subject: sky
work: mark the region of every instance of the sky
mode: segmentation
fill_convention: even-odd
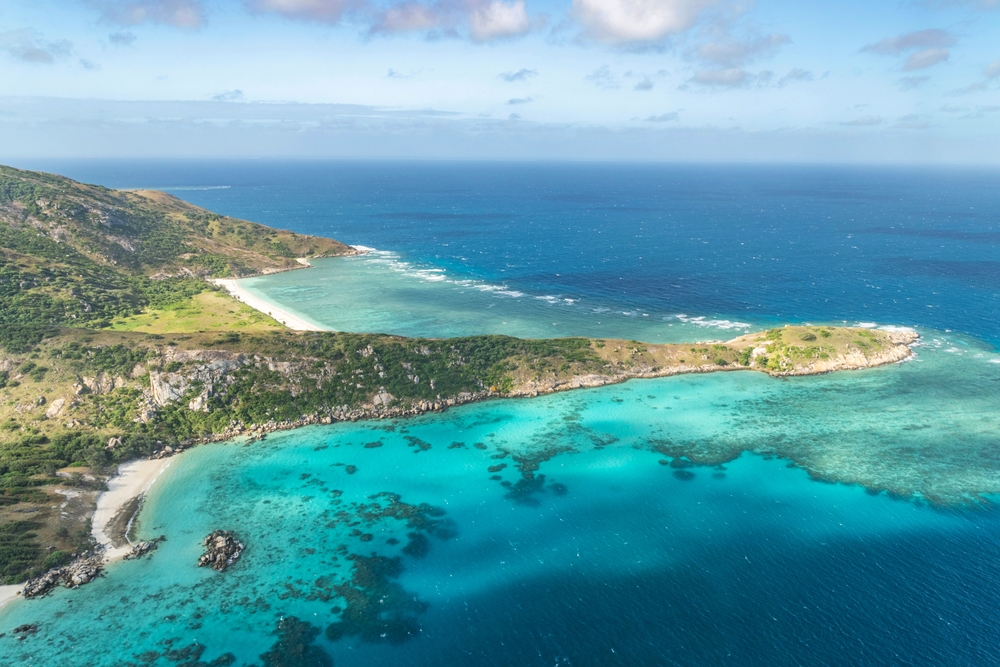
[[[0,6],[0,159],[38,157],[522,159],[955,164],[1000,164],[1000,0],[164,0],[5,0]]]

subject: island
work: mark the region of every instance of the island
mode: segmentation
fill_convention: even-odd
[[[482,400],[531,397],[552,392],[688,373],[753,371],[780,377],[869,368],[909,359],[915,332],[828,326],[788,325],[723,341],[659,344],[623,340],[574,338],[527,340],[492,334],[445,339],[292,329],[229,295],[225,280],[288,270],[308,270],[308,258],[351,255],[360,251],[337,241],[280,230],[211,213],[161,192],[109,190],[54,175],[0,168],[0,583],[12,585],[47,574],[51,580],[80,581],[64,569],[83,560],[92,565],[97,542],[107,542],[106,556],[124,557],[131,553],[125,532],[141,503],[141,495],[172,455],[199,444],[241,437],[258,440],[274,430],[365,419],[398,419]],[[126,485],[109,480],[118,465],[133,471]],[[110,484],[96,515],[97,497]]]

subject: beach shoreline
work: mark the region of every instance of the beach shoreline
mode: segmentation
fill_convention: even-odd
[[[148,492],[159,477],[172,463],[172,458],[166,459],[141,459],[120,465],[117,474],[107,482],[108,489],[98,496],[96,507],[91,517],[91,534],[99,546],[103,546],[102,558],[105,566],[122,558],[131,551],[133,545],[127,542],[116,548],[106,533],[108,523],[129,505]],[[0,586],[0,610],[19,599],[24,584]],[[141,505],[137,505],[136,513]]]
[[[0,586],[0,610],[1,610],[20,597],[20,592],[23,586],[22,584],[16,584],[14,585],[6,585]]]
[[[132,545],[127,542],[121,546],[115,547],[110,536],[106,532],[108,524],[128,504],[148,492],[160,475],[172,462],[173,458],[136,460],[121,465],[116,476],[108,480],[108,489],[97,498],[97,505],[91,520],[92,527],[91,534],[98,544],[105,547],[103,555],[106,564],[121,559],[131,550]]]
[[[215,279],[211,282],[224,289],[235,299],[271,317],[290,329],[298,331],[322,331],[326,330],[295,315],[279,307],[269,303],[255,296],[240,285],[237,279],[229,278],[225,279]]]

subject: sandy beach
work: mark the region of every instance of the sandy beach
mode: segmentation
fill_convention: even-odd
[[[107,525],[124,508],[137,498],[148,491],[162,472],[171,464],[172,458],[155,460],[138,460],[119,466],[119,474],[108,481],[108,491],[103,492],[97,499],[97,506],[92,517],[92,535],[98,543],[107,546],[103,556],[106,564],[120,559],[132,549],[130,544],[114,547],[109,536],[105,532]],[[17,599],[24,584],[0,586],[0,609]]]
[[[2,609],[17,598],[22,587],[21,583],[16,585],[10,585],[0,586],[0,609]]]
[[[240,286],[237,279],[216,279],[212,282],[227,290],[231,296],[245,304],[270,316],[292,330],[307,331],[323,331],[324,329],[306,321],[256,297]]]
[[[171,464],[172,458],[154,460],[138,460],[119,466],[119,474],[108,481],[108,489],[98,497],[96,509],[92,518],[92,535],[98,543],[106,545],[105,561],[110,562],[122,558],[132,547],[127,544],[115,548],[105,531],[108,524],[124,506],[134,499],[148,491],[159,476]]]

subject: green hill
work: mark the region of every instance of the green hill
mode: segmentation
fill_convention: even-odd
[[[116,319],[181,302],[207,289],[204,277],[243,276],[299,268],[298,257],[324,257],[354,253],[353,248],[329,239],[298,234],[211,213],[159,191],[120,191],[79,183],[60,176],[0,167],[0,342],[10,349],[25,349],[37,340],[41,327],[58,325],[103,328]]]

